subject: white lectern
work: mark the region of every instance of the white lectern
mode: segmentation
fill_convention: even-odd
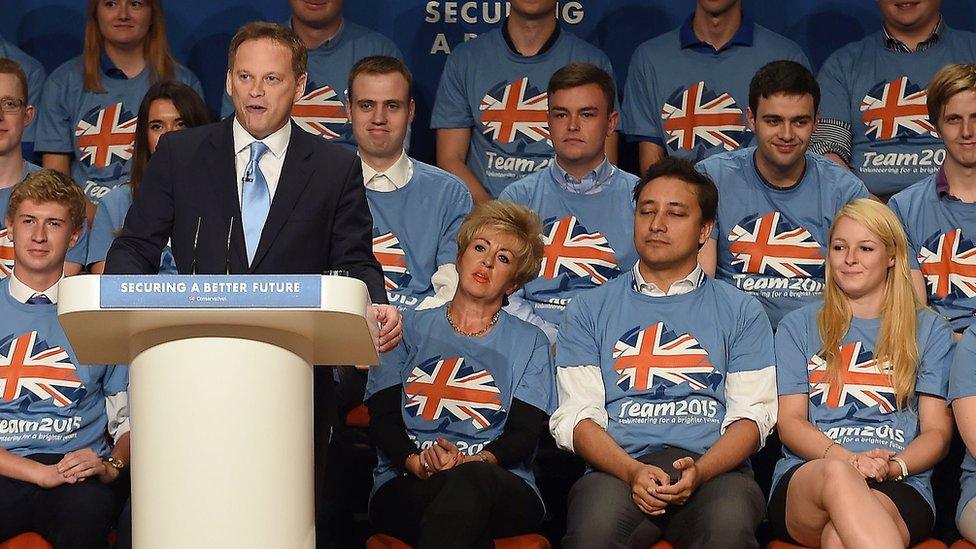
[[[378,364],[365,316],[370,300],[365,285],[357,279],[329,276],[196,276],[80,276],[63,279],[59,288],[58,316],[81,364],[130,364],[131,459],[134,545],[140,549],[205,548],[314,548],[312,420],[312,365]]]

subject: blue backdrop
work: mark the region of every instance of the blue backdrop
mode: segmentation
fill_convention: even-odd
[[[506,3],[502,0],[345,0],[345,17],[377,30],[393,39],[404,53],[416,79],[417,120],[414,125],[412,155],[426,161],[433,157],[432,135],[428,128],[430,110],[440,73],[451,46],[492,26],[503,17]],[[286,21],[289,12],[287,0],[164,0],[169,40],[176,58],[200,76],[210,108],[217,113],[223,91],[227,47],[235,30],[243,23],[254,20]],[[695,0],[560,0],[559,15],[568,29],[602,48],[611,57],[619,83],[625,78],[632,50],[642,42],[680,24],[694,8]],[[744,0],[745,12],[755,21],[800,43],[817,69],[833,50],[880,28],[875,0]],[[3,0],[0,33],[42,62],[49,72],[81,51],[86,0]],[[976,31],[976,3],[971,0],[943,0],[943,11],[950,27]]]

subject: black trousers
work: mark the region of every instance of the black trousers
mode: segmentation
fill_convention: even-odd
[[[55,488],[45,489],[30,483],[0,476],[0,542],[22,533],[32,531],[39,533],[57,549],[108,549],[108,534],[116,515],[116,499],[112,488],[103,484],[96,478],[73,484],[64,484]],[[58,463],[64,456],[44,454],[28,456],[36,461],[49,465]]]
[[[652,517],[644,514],[632,500],[631,486],[611,475],[598,471],[587,473],[574,485],[570,493],[566,535],[561,546],[568,549],[589,549],[649,547],[663,537],[679,549],[736,549],[759,548],[755,532],[764,515],[765,505],[762,493],[748,467],[718,475],[699,487],[683,506],[669,506],[664,515]],[[667,449],[638,458],[641,462],[659,467],[676,480],[681,475],[671,466],[674,460],[688,456],[698,459],[699,455],[680,449]]]
[[[537,495],[521,478],[501,467],[484,462],[469,462],[437,474],[426,480],[419,479],[412,475],[401,476],[382,486],[373,497],[369,513],[371,521],[378,532],[392,535],[420,549],[431,548],[492,548],[494,538],[509,537],[533,532],[540,524],[544,514],[543,506]]]

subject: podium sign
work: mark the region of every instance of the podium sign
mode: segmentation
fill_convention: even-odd
[[[129,364],[129,396],[131,432],[133,543],[139,549],[315,547],[312,438],[312,364],[378,364],[366,318],[369,296],[363,282],[345,277],[296,275],[263,276],[82,276],[63,279],[59,290],[58,317],[81,364]]]
[[[100,308],[319,308],[321,304],[321,287],[322,277],[317,275],[179,275],[163,277],[136,275],[101,276],[100,285]]]

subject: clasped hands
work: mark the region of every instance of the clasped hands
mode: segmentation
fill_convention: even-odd
[[[84,481],[90,477],[96,477],[105,484],[112,483],[121,473],[114,467],[107,465],[98,454],[90,448],[84,448],[66,454],[58,464],[46,465],[40,465],[41,469],[35,484],[44,488],[52,488],[65,484],[73,484]]]
[[[890,450],[877,448],[866,451],[854,453],[848,458],[848,462],[867,480],[878,482],[883,482],[891,475],[892,467],[891,458],[897,454]]]
[[[700,484],[700,476],[694,459],[690,457],[685,457],[674,461],[672,466],[680,472],[680,478],[672,485],[670,477],[664,470],[656,466],[641,463],[632,470],[630,477],[630,483],[632,490],[632,499],[639,509],[646,514],[652,516],[663,515],[669,505],[684,505]]]
[[[407,470],[419,478],[425,480],[437,473],[445,471],[465,462],[465,455],[461,453],[457,446],[444,438],[438,437],[434,443],[417,454],[411,454],[407,459],[406,466]]]

